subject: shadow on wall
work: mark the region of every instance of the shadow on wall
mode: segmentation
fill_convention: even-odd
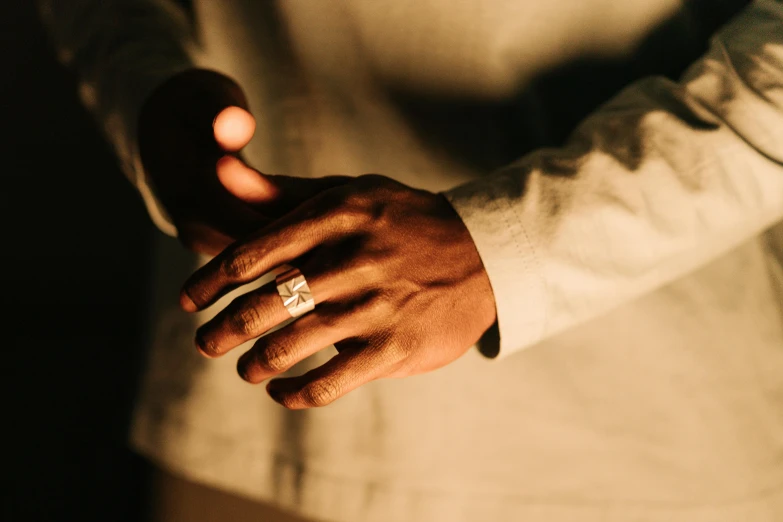
[[[489,172],[504,166],[536,148],[561,145],[577,124],[598,107],[635,80],[652,75],[661,75],[676,81],[688,66],[706,51],[710,35],[751,2],[751,0],[684,0],[682,9],[663,24],[653,29],[637,48],[620,60],[581,59],[543,73],[533,80],[525,91],[507,99],[487,103],[460,99],[429,98],[399,90],[389,93],[422,141],[442,150],[450,157],[455,157],[481,171]]]

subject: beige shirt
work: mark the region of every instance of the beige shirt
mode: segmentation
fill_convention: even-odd
[[[545,70],[574,60],[621,55],[682,6],[675,0],[496,0],[305,1],[193,0],[200,48],[188,42],[187,19],[154,0],[50,0],[42,11],[65,60],[81,70],[83,99],[94,109],[161,229],[174,232],[145,182],[134,148],[135,111],[151,88],[193,62],[233,75],[246,90],[260,127],[246,155],[259,170],[309,176],[379,172],[416,186],[444,192],[469,228],[491,280],[498,310],[499,356],[472,351],[445,369],[411,379],[374,381],[324,409],[291,412],[278,407],[258,388],[241,383],[233,369],[241,349],[218,361],[201,360],[192,346],[194,321],[176,308],[177,287],[198,262],[169,238],[160,238],[151,358],[140,396],[132,440],[138,450],[184,476],[258,499],[276,502],[315,519],[350,521],[682,521],[693,522],[778,521],[783,514],[783,228],[783,112],[783,2],[758,0],[719,33],[708,52],[676,83],[657,76],[633,84],[591,115],[562,147],[526,154],[525,135],[548,123],[534,81]],[[327,350],[294,369],[295,373],[333,354]],[[474,106],[481,116],[464,120]]]

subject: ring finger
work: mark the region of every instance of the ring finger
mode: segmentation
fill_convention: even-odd
[[[277,290],[276,282],[272,282],[238,297],[212,319],[200,327],[196,334],[196,345],[200,352],[210,358],[219,357],[245,342],[258,337],[292,317]],[[310,288],[315,305],[332,302],[345,296],[348,282],[344,274],[339,271],[323,272],[306,269],[302,271]]]
[[[256,384],[286,371],[302,360],[329,346],[365,333],[365,315],[360,304],[333,304],[329,303],[289,325],[259,339],[251,349],[241,356],[237,364],[237,369],[241,377],[248,382]]]

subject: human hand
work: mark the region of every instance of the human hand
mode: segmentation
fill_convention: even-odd
[[[323,365],[297,377],[272,379],[266,391],[286,408],[297,409],[326,405],[369,381],[385,377],[403,377],[437,369],[461,357],[495,321],[496,313],[490,282],[468,231],[443,195],[416,190],[377,174],[340,180],[237,244],[233,244],[190,277],[181,294],[181,307],[190,312],[204,309],[228,292],[286,263],[299,269],[307,279],[315,301],[315,309],[282,328],[260,338],[238,361],[238,371],[247,382],[258,383],[283,373],[299,361],[334,343],[339,353]],[[290,319],[273,282],[238,297],[197,332],[196,345],[205,356],[216,357]],[[255,176],[268,183],[269,177],[254,172],[235,159],[225,159],[223,180],[231,191],[243,188],[236,180]],[[310,193],[309,184],[323,181],[275,176],[276,183]],[[257,201],[264,202],[264,192],[257,193]]]
[[[242,193],[232,194],[221,184],[216,174],[216,163],[226,154],[239,152],[252,138],[255,128],[255,121],[250,113],[242,89],[231,79],[217,72],[201,69],[190,69],[171,78],[152,93],[140,111],[138,126],[138,139],[141,158],[148,180],[178,230],[178,238],[190,249],[209,254],[215,254],[243,235],[257,228],[267,221],[263,215],[241,200]]]

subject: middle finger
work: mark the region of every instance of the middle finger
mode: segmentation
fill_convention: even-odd
[[[271,329],[292,318],[277,290],[277,283],[273,281],[257,289],[239,296],[213,318],[199,328],[196,334],[196,346],[203,355],[211,358],[218,357],[249,340],[259,337]],[[335,271],[324,273],[308,269],[304,274],[311,291],[315,305],[340,299],[349,291],[348,280],[343,272]]]

